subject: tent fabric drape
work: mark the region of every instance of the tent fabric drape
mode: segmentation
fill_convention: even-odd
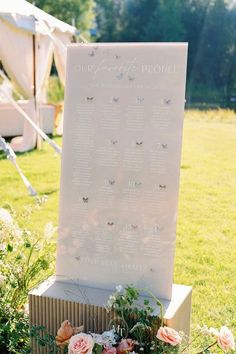
[[[42,103],[46,103],[47,99],[46,95],[47,91],[47,86],[51,68],[53,59],[53,45],[50,39],[47,35],[37,34],[35,38],[36,38],[36,52],[35,50],[36,56],[36,85],[37,101],[41,102]]]
[[[59,77],[61,82],[65,85],[66,57],[66,46],[71,43],[71,37],[72,36],[67,33],[62,33],[58,31],[54,31],[52,34],[54,49],[54,56],[55,62]]]
[[[16,137],[11,140],[11,146],[13,150],[18,152],[22,152],[30,150],[34,148],[36,144],[37,134],[35,130],[27,120],[25,120],[24,123],[23,136],[20,136]],[[29,116],[33,122],[37,122],[37,119],[35,107],[35,98],[31,97],[28,102],[28,106],[26,110],[25,111]]]
[[[76,32],[76,28],[65,23],[57,19],[41,10],[24,0],[10,0],[4,1],[0,0],[0,59],[6,72],[15,86],[22,95],[29,100],[27,111],[33,121],[40,126],[40,119],[36,104],[46,102],[46,90],[54,53],[55,61],[59,76],[63,84],[65,83],[66,49],[66,45],[70,43],[72,37]],[[35,131],[29,123],[25,120],[23,136],[12,139],[12,146],[15,151],[26,151],[35,147],[36,141],[36,135]],[[34,97],[34,81],[36,81],[36,97]],[[35,37],[35,46],[33,39]]]
[[[32,35],[26,32],[17,29],[10,25],[0,18],[0,58],[4,67],[4,68],[14,84],[16,85],[19,91],[25,98],[29,98],[33,96],[33,66]]]

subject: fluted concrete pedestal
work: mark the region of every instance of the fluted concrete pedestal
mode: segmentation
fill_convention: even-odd
[[[53,276],[47,280],[29,293],[29,302],[30,320],[33,325],[41,326],[45,326],[48,333],[55,335],[62,322],[67,319],[71,322],[73,326],[77,326],[84,325],[84,330],[99,333],[108,329],[111,318],[104,307],[109,297],[113,291],[82,286],[75,282],[64,282],[56,280]],[[161,299],[164,307],[164,321],[167,326],[174,328],[179,331],[184,331],[188,336],[190,328],[191,300],[192,288],[188,286],[173,284],[172,301]],[[32,343],[34,354],[47,354],[47,349],[38,347],[36,343]],[[158,307],[155,312],[158,316]]]

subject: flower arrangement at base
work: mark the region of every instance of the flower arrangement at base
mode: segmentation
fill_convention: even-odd
[[[208,328],[205,326],[199,329],[198,335],[189,342],[185,335],[176,331],[175,329],[165,326],[163,322],[163,310],[161,302],[152,294],[148,291],[144,289],[138,289],[132,286],[123,287],[118,286],[115,293],[110,296],[106,308],[108,312],[112,311],[113,319],[110,323],[110,329],[101,334],[95,333],[83,333],[83,327],[75,328],[68,321],[64,321],[58,331],[56,341],[58,346],[64,348],[64,352],[68,350],[68,354],[158,354],[191,353],[190,348],[193,342],[202,337],[204,338],[204,344],[202,348],[193,352],[197,354],[227,352],[234,352],[235,348],[234,338],[232,332],[224,325],[219,331],[213,328]],[[154,310],[150,303],[154,303],[160,308],[160,313],[159,317],[154,314]],[[140,293],[145,291],[148,293],[150,301],[146,298],[142,300]]]

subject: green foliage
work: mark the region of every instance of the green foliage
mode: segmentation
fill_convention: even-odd
[[[97,40],[105,42],[115,42],[119,41],[120,32],[122,27],[121,20],[122,22],[122,2],[111,0],[97,0],[95,9],[96,13],[96,20],[98,32],[97,35]]]
[[[80,32],[84,32],[89,30],[92,26],[93,21],[94,17],[93,9],[95,4],[94,5],[94,0],[40,0],[32,1],[35,5],[48,13],[69,24],[74,23]]]
[[[48,101],[48,102],[56,104],[56,103],[61,102],[63,101],[64,97],[64,88],[60,81],[58,77],[54,75],[49,78],[48,91],[47,95]]]
[[[98,354],[102,354],[103,349],[101,345],[99,345],[96,343],[93,349],[93,353]]]
[[[11,353],[20,354],[25,354],[30,353],[29,344],[29,321],[28,317],[23,310],[15,309],[10,306],[2,299],[0,301],[0,353],[3,354]]]
[[[67,353],[67,348],[64,349],[66,350],[61,350],[61,348],[57,346],[55,336],[52,335],[47,332],[45,327],[43,326],[31,326],[30,331],[30,335],[31,339],[39,345],[39,346],[47,349],[47,354],[54,354],[59,353],[61,354]]]
[[[124,289],[120,286],[117,287],[117,291],[108,298],[107,311],[114,311],[114,319],[111,321],[110,326],[116,329],[118,335],[133,339],[138,343],[138,347],[143,348],[142,353],[150,353],[150,347],[156,348],[157,343],[156,338],[156,334],[158,329],[162,323],[163,317],[162,319],[163,312],[161,302],[151,293],[145,289],[139,289],[131,285],[124,287]],[[159,317],[155,314],[155,310],[159,309],[160,311]],[[148,295],[148,298],[141,297],[141,293]],[[157,353],[154,349],[153,352]]]
[[[25,306],[27,299],[29,290],[41,281],[51,274],[55,256],[55,243],[53,236],[55,229],[51,224],[47,225],[43,237],[24,229],[22,231],[16,223],[8,223],[0,221],[0,236],[1,240],[0,257],[0,274],[1,278],[0,291],[0,353],[29,353],[29,321]],[[43,201],[38,199],[34,208],[39,208]],[[29,216],[32,211],[31,207],[23,214]]]
[[[181,19],[182,11],[181,6],[182,2],[179,0],[160,0],[156,5],[154,9],[153,13],[150,14],[150,18],[145,27],[143,39],[144,41],[161,42],[179,42],[183,41],[184,37],[184,28]]]
[[[98,29],[98,40],[106,42],[144,42],[166,42],[185,41],[189,43],[188,67],[188,102],[205,101],[205,92],[208,91],[208,98],[213,102],[217,102],[222,105],[222,97],[229,105],[229,98],[236,95],[236,63],[235,59],[236,49],[236,7],[230,6],[227,0],[121,0],[117,1],[97,0],[96,14],[96,18]],[[198,93],[201,86],[203,91],[195,95],[196,89]],[[210,95],[211,90],[215,92],[215,95]]]

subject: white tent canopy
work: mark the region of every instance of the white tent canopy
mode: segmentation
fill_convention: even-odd
[[[35,18],[39,24],[41,20],[49,26],[49,28],[57,30],[64,33],[75,34],[76,28],[69,25],[59,20],[36,7],[28,2],[24,0],[0,0],[0,17],[6,20],[10,23],[15,27],[22,29],[31,33],[36,33],[35,26]],[[40,30],[40,24],[37,29],[38,33]]]
[[[64,83],[65,79],[66,51],[66,45],[71,42],[76,32],[76,28],[65,23],[57,19],[41,10],[24,0],[0,0],[0,60],[6,72],[20,92],[25,98],[29,99],[30,111],[32,120],[38,123],[37,104],[45,101],[45,94],[53,58],[54,57],[60,80]],[[17,138],[12,140],[12,146],[15,151],[25,151],[35,147],[36,139],[36,131],[26,122],[24,128],[23,138]]]

